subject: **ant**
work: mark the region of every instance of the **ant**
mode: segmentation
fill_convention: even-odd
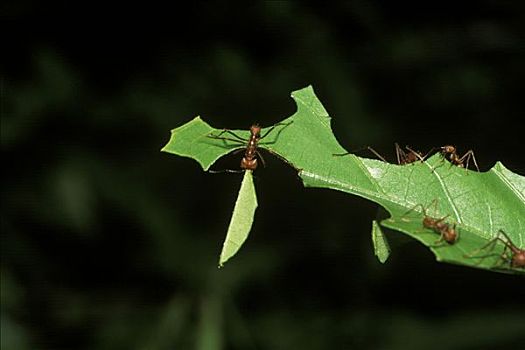
[[[250,135],[249,140],[239,136],[230,130],[225,129],[218,135],[209,134],[208,137],[216,139],[232,141],[233,142],[242,143],[245,147],[245,152],[240,164],[241,171],[248,170],[254,171],[258,165],[258,161],[257,156],[261,161],[264,167],[265,164],[264,159],[261,154],[257,149],[259,141],[264,138],[274,130],[277,125],[288,125],[292,123],[279,123],[274,125],[261,136],[261,132],[262,128],[257,124],[250,125]],[[236,138],[230,138],[221,136],[226,133]],[[238,172],[234,170],[225,170],[229,172]]]
[[[413,163],[419,160],[423,162],[428,155],[424,155],[420,152],[414,150],[407,146],[405,146],[406,151],[401,148],[397,142],[394,143],[396,152],[397,162],[398,165],[403,165]],[[382,161],[387,162],[387,160],[370,146],[367,146],[366,149],[371,152]],[[348,153],[334,154],[334,156],[342,156],[347,155],[352,153],[350,152],[346,152]]]
[[[503,263],[508,262],[512,268],[525,268],[525,249],[521,249],[516,246],[509,237],[503,230],[499,230],[497,235],[486,244],[477,250],[475,251],[478,252],[492,245],[491,251],[494,245],[499,241],[504,244],[504,248],[500,256],[500,258]],[[464,257],[475,258],[482,258],[480,259],[490,256],[495,254],[490,254],[482,256],[472,256],[472,254],[469,254]],[[503,236],[504,238],[500,237]]]
[[[446,146],[439,147],[439,151],[444,158],[454,165],[463,168],[467,169],[469,164],[470,159],[472,159],[477,170],[479,173],[479,168],[475,158],[473,150],[469,150],[461,157],[458,155],[456,147],[452,145],[444,145]]]
[[[423,219],[422,223],[424,227],[433,231],[436,233],[440,234],[440,238],[435,243],[435,244],[439,243],[443,241],[451,245],[455,243],[459,239],[459,235],[456,229],[456,224],[451,225],[444,220],[449,217],[449,215],[439,218],[434,218],[427,215],[427,208],[420,204],[418,204],[408,211],[405,215],[412,211],[417,207],[421,207],[423,214]],[[437,205],[437,200],[432,201],[436,207]]]
[[[429,153],[425,155],[418,151],[413,150],[409,146],[405,146],[405,149],[409,152],[406,152],[401,148],[397,142],[395,144],[397,161],[399,165],[403,165],[413,163],[419,160],[423,162],[425,160]]]
[[[456,226],[455,222],[452,226],[446,223],[442,223],[438,226],[438,230],[439,229],[437,233],[440,233],[440,238],[437,242],[444,241],[451,245],[455,243],[456,243],[459,238],[459,235],[457,229],[456,231]]]

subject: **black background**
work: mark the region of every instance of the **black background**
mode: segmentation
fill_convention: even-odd
[[[245,128],[257,121],[266,127],[291,115],[296,109],[289,92],[311,85],[331,116],[333,129],[340,143],[350,150],[369,145],[392,161],[394,141],[422,150],[453,143],[461,152],[474,148],[480,168],[486,172],[497,160],[520,175],[525,172],[521,147],[525,67],[524,8],[521,2],[479,1],[470,5],[432,1],[416,6],[412,3],[355,1],[321,5],[311,2],[251,2],[215,1],[169,7],[148,3],[113,5],[16,2],[2,5],[2,153],[4,165],[2,187],[1,349],[322,349],[339,348],[404,349],[498,349],[522,344],[525,324],[522,278],[436,263],[430,252],[396,232],[389,232],[394,250],[384,266],[374,258],[369,229],[378,209],[373,203],[333,191],[303,188],[293,169],[271,156],[264,157],[268,164],[255,172],[259,206],[249,241],[224,269],[217,270],[216,262],[242,175],[204,173],[195,161],[159,152],[169,138],[169,131],[199,114],[214,127]],[[234,168],[240,159],[234,155],[220,161],[216,168]]]

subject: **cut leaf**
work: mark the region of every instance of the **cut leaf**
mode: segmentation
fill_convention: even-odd
[[[253,222],[255,211],[257,207],[257,201],[255,189],[253,181],[252,171],[246,170],[244,175],[228,229],[227,233],[220,256],[219,265],[221,268],[225,262],[235,255],[247,238]]]
[[[198,116],[189,122],[171,131],[171,137],[169,141],[161,150],[161,151],[185,157],[189,157],[196,160],[205,171],[209,170],[210,166],[221,157],[235,150],[242,149],[246,147],[240,140],[233,142],[229,133],[219,136],[225,129],[214,129]],[[263,147],[270,144],[274,143],[281,134],[289,125],[282,122],[282,125],[277,125],[265,138],[260,141],[259,146]],[[244,138],[247,144],[250,137],[250,132],[246,130],[231,130],[227,130],[240,138]],[[265,135],[271,127],[261,129],[261,135]],[[218,136],[223,138],[215,138],[212,136]]]
[[[336,156],[346,152],[338,143],[331,129],[330,118],[311,87],[291,93],[298,107],[296,113],[280,123],[287,126],[279,127],[260,143],[260,148],[265,148],[284,159],[298,170],[305,186],[310,187],[328,188],[360,196],[378,203],[390,213],[390,217],[379,224],[407,234],[429,247],[440,261],[487,269],[498,267],[502,272],[525,273],[524,269],[511,268],[509,263],[500,264],[503,245],[499,244],[490,252],[493,256],[482,259],[470,256],[497,235],[498,230],[504,230],[519,249],[525,249],[525,178],[509,171],[499,162],[488,172],[480,173],[453,166],[437,154],[426,161],[403,165],[390,164],[377,160],[358,157],[354,155]],[[170,141],[163,150],[196,159],[205,170],[219,157],[236,149],[246,147],[242,143],[213,139],[208,135],[222,131],[212,128],[197,117],[188,124],[174,130]],[[457,243],[451,245],[435,244],[440,236],[422,226],[423,208],[429,207],[426,211],[427,215],[438,218],[447,216],[446,223],[456,224],[460,237]],[[235,131],[236,134],[248,139],[249,131]],[[431,203],[436,203],[436,208],[430,208]]]
[[[385,263],[388,258],[390,254],[390,247],[388,242],[379,225],[376,220],[372,220],[372,240],[374,248],[374,252],[376,256],[381,263]]]

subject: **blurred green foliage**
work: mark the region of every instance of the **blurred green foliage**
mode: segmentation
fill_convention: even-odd
[[[516,347],[525,333],[521,279],[434,263],[431,254],[400,237],[387,264],[381,265],[372,254],[369,223],[377,209],[366,201],[327,191],[302,189],[293,169],[268,156],[267,167],[255,173],[259,207],[250,240],[233,262],[219,271],[215,265],[241,176],[204,174],[194,162],[158,152],[168,139],[170,129],[200,114],[216,126],[244,129],[255,121],[268,126],[295,111],[288,92],[312,83],[332,118],[336,135],[347,150],[370,144],[388,158],[394,141],[425,149],[450,142],[463,150],[473,148],[483,170],[499,159],[514,172],[524,173],[517,122],[525,114],[522,101],[523,63],[523,5],[482,0],[473,7],[431,2],[420,6],[353,1],[319,7],[289,2],[258,2],[251,4],[212,2],[172,10],[142,6],[135,8],[63,8],[59,5],[22,2],[4,8],[3,15],[8,31],[2,77],[1,136],[3,160],[1,243],[1,349],[311,349],[344,348],[404,349],[435,348],[459,349]],[[235,167],[239,158],[231,157],[218,166]]]

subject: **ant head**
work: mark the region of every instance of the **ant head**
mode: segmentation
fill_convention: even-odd
[[[455,229],[455,225],[454,227],[450,227],[446,229],[443,233],[444,238],[447,243],[451,244],[455,243],[458,237],[457,231]]]
[[[442,151],[442,152],[447,153],[454,153],[456,150],[455,146],[450,145],[446,145],[441,147],[440,147]]]
[[[423,219],[423,223],[422,221],[424,227],[432,229],[436,227],[436,220],[430,217],[426,216],[426,213]]]
[[[259,135],[261,130],[261,127],[257,124],[255,124],[251,126],[250,129],[251,134],[255,135]]]
[[[512,266],[514,267],[518,267],[525,268],[525,250],[520,250],[513,256],[512,261]]]

